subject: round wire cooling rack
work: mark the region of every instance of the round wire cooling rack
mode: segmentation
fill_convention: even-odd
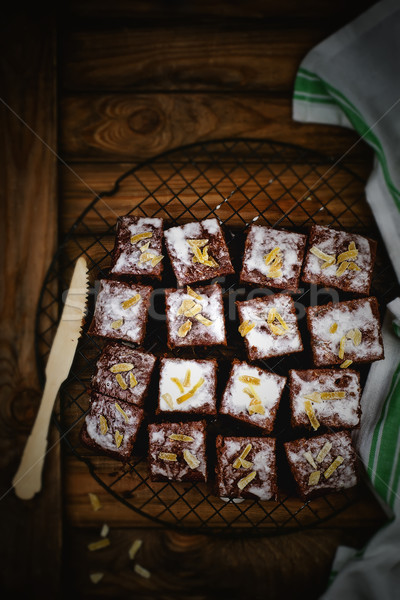
[[[118,178],[113,189],[96,196],[73,225],[55,254],[42,288],[36,320],[36,350],[39,372],[44,380],[44,368],[62,309],[63,293],[67,290],[75,261],[82,255],[87,259],[91,286],[85,324],[69,376],[61,388],[59,408],[52,415],[68,451],[84,462],[95,480],[120,502],[134,511],[139,519],[144,517],[158,524],[187,531],[226,534],[240,533],[274,535],[310,527],[330,518],[353,503],[365,491],[358,487],[305,502],[296,497],[290,475],[282,454],[282,442],[295,437],[290,428],[287,389],[283,396],[273,434],[278,440],[278,479],[280,494],[278,501],[225,501],[213,494],[212,481],[208,484],[167,482],[155,483],[150,481],[147,468],[145,426],[141,431],[131,460],[126,465],[106,457],[95,455],[80,444],[79,433],[89,406],[90,380],[104,341],[88,335],[87,331],[93,312],[98,280],[107,276],[114,244],[116,217],[127,214],[164,218],[166,227],[215,216],[223,228],[237,274],[239,270],[246,229],[253,222],[303,232],[313,223],[330,225],[378,238],[379,251],[371,291],[378,299],[382,308],[398,293],[394,275],[379,234],[364,199],[364,180],[353,171],[333,159],[297,146],[266,140],[241,139],[199,143],[167,152],[132,168]],[[236,275],[218,279],[223,290],[228,343],[227,348],[167,350],[164,320],[149,318],[143,349],[158,356],[166,354],[188,358],[215,357],[219,365],[218,393],[222,390],[231,360],[235,357],[246,361],[244,346],[239,339],[231,301],[250,292],[244,287],[238,288]],[[294,298],[298,309],[299,325],[307,348],[307,337],[302,308],[311,304],[323,304],[332,299],[329,290],[306,286]],[[302,353],[266,361],[261,366],[283,376],[291,368],[312,368],[311,354],[307,349]],[[212,441],[218,433],[229,435],[257,435],[252,431],[217,417],[208,423],[211,472],[213,460]],[[157,373],[151,383],[147,400],[148,419],[154,420],[154,399],[157,395]],[[176,282],[170,265],[166,262],[160,288],[174,287]],[[368,367],[359,370],[364,383]],[[344,293],[336,299],[347,299]]]

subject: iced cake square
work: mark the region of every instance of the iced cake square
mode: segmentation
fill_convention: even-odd
[[[359,426],[361,412],[360,405],[361,393],[359,372],[351,370],[327,369],[311,369],[307,370],[289,370],[289,379],[291,415],[291,423],[293,427],[304,427],[316,431],[322,426],[337,429],[351,429]]]
[[[163,239],[163,220],[160,218],[150,218],[134,216],[125,216],[117,218],[116,235],[115,245],[112,256],[111,273],[116,276],[145,276],[158,279],[161,279],[163,267],[162,241]]]
[[[307,308],[307,322],[310,333],[313,358],[315,366],[319,366],[339,364],[341,368],[346,368],[353,363],[363,363],[376,361],[384,358],[384,350],[382,341],[378,302],[374,296],[366,298],[317,306]]]
[[[233,499],[240,498],[249,498],[259,500],[273,500],[277,499],[276,442],[275,438],[259,437],[225,437],[218,435],[216,441],[217,456],[216,473],[216,492],[220,497]]]
[[[244,340],[249,360],[257,360],[299,352],[303,350],[303,345],[298,327],[294,302],[290,295],[284,294],[274,294],[260,298],[256,298],[246,301],[237,301],[236,304],[240,321],[239,332]]]
[[[139,406],[143,405],[155,364],[156,358],[152,354],[138,350],[117,342],[109,342],[103,348],[99,358],[97,361],[95,371],[91,380],[91,388],[98,393],[122,400]]]
[[[272,433],[280,400],[286,381],[286,377],[280,376],[244,362],[235,359],[232,364],[230,375],[223,394],[219,411],[222,414],[228,415],[240,422],[245,422],[262,429],[264,433]]]
[[[161,358],[159,384],[159,393],[157,413],[187,413],[197,415],[216,414],[216,391],[217,363],[215,359],[191,360],[176,358]]]
[[[315,497],[355,486],[358,481],[356,455],[352,442],[350,433],[346,431],[340,431],[309,438],[305,438],[283,443],[289,465],[296,484],[298,493],[302,499],[306,501]]]
[[[242,283],[248,283],[263,287],[268,287],[298,291],[300,275],[307,238],[305,235],[253,224],[250,228],[246,238],[240,281]]]
[[[148,426],[149,442],[148,463],[151,481],[179,481],[207,482],[206,421],[194,421],[183,423],[153,423]]]
[[[192,222],[179,226],[167,229],[164,233],[166,248],[179,286],[207,280],[229,274],[234,272],[229,253],[222,230],[217,219],[212,218],[197,222]]]
[[[87,447],[95,452],[107,455],[126,462],[131,455],[136,438],[144,417],[143,410],[129,403],[92,392],[89,412],[86,416],[80,435],[82,443]]]
[[[318,225],[313,225],[310,232],[308,247],[302,273],[302,281],[335,288],[345,291],[365,295],[369,294],[373,269],[375,261],[377,242],[371,239],[354,233],[350,233]]]
[[[168,338],[167,343],[170,348],[182,346],[201,346],[226,345],[226,335],[222,294],[221,288],[217,283],[206,286],[194,288],[189,287],[178,289],[165,289],[167,332]]]
[[[138,284],[129,284],[124,282],[102,279],[96,301],[94,315],[88,331],[89,334],[108,338],[124,340],[139,344],[143,342],[145,334],[152,287]]]

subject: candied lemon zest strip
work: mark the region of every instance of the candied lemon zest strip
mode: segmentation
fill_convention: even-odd
[[[265,415],[265,409],[263,405],[259,403],[251,405],[248,407],[248,411],[249,415],[258,414]]]
[[[195,469],[199,467],[200,463],[196,456],[192,454],[189,450],[185,449],[184,449],[183,453],[183,457],[185,461],[191,469]]]
[[[340,341],[339,348],[338,356],[341,360],[342,359],[344,358],[346,339],[346,335],[343,335]]]
[[[353,340],[354,345],[357,346],[361,343],[362,339],[362,335],[360,330],[356,328],[354,331]]]
[[[330,451],[332,447],[332,443],[330,442],[326,442],[319,452],[316,458],[316,461],[317,463],[321,463]]]
[[[261,381],[260,378],[248,375],[240,375],[238,379],[242,382],[245,383],[255,385],[260,385]]]
[[[242,468],[247,469],[248,469],[252,468],[253,464],[253,463],[244,459],[240,459]]]
[[[337,257],[337,264],[339,264],[343,262],[343,261],[347,261],[354,260],[358,255],[358,251],[359,250],[355,249],[353,250],[349,250],[342,253]]]
[[[303,454],[304,457],[311,466],[315,469],[317,469],[317,465],[310,451],[303,452]]]
[[[312,392],[312,393],[304,395],[304,397],[306,400],[310,400],[312,402],[317,402],[317,403],[321,402],[322,398],[321,397],[321,393],[319,392]]]
[[[162,255],[156,255],[151,261],[151,266],[155,267],[155,266],[163,260],[164,256]]]
[[[340,368],[348,368],[353,362],[352,360],[348,359],[346,360],[341,364],[340,363]]]
[[[140,539],[139,539],[134,540],[134,541],[129,549],[128,553],[130,560],[133,560],[137,554],[143,543],[144,542]]]
[[[129,386],[131,389],[135,387],[138,383],[138,382],[135,376],[132,371],[130,372],[129,373]]]
[[[190,436],[183,434],[174,434],[174,433],[169,435],[169,439],[176,441],[193,442],[194,440],[194,438]]]
[[[186,239],[187,242],[191,248],[201,248],[208,244],[209,239]]]
[[[335,274],[338,277],[342,276],[345,272],[349,266],[349,264],[347,261],[343,261],[340,265]]]
[[[183,386],[185,387],[189,387],[190,385],[191,376],[191,372],[190,368],[186,370],[185,376],[183,382]]]
[[[245,320],[239,325],[238,330],[242,337],[244,337],[255,327],[255,323],[251,323],[247,320]]]
[[[356,263],[352,262],[350,262],[348,268],[349,270],[356,271],[360,271],[361,269]]]
[[[154,259],[157,255],[154,254],[154,253],[146,251],[141,254],[139,259],[138,264],[141,264],[149,261]]]
[[[162,460],[174,462],[177,461],[177,455],[174,453],[172,453],[160,452],[158,456]]]
[[[317,470],[310,473],[308,483],[309,486],[317,485],[319,481],[320,477],[320,471]]]
[[[346,397],[346,393],[345,391],[337,390],[338,391],[326,392],[322,392],[321,395],[321,400],[325,400],[342,399]]]
[[[324,474],[325,479],[328,479],[339,466],[344,462],[344,458],[343,457],[339,455],[334,460],[325,471]]]
[[[187,286],[187,294],[199,301],[201,301],[203,300],[202,296],[197,293],[189,286]]]
[[[150,245],[150,241],[147,242],[139,247],[139,248],[142,253],[148,250]]]
[[[316,430],[319,428],[320,424],[315,414],[313,406],[310,400],[305,400],[304,405],[305,411],[314,430]]]
[[[135,305],[140,301],[141,297],[139,293],[126,300],[121,303],[122,308],[125,310]]]
[[[126,372],[132,370],[134,366],[132,363],[118,363],[116,364],[111,366],[109,370],[113,373],[117,373]]]
[[[321,269],[325,269],[335,264],[336,263],[336,259],[334,256],[329,260],[325,261],[321,266]]]
[[[252,448],[252,444],[250,443],[246,445],[246,446],[241,453],[234,462],[233,465],[233,467],[237,469],[238,468],[241,466],[242,462],[247,456],[251,450]]]
[[[242,490],[256,477],[257,473],[256,471],[253,471],[246,476],[238,481],[238,484],[237,484],[240,490]]]
[[[99,416],[100,427],[100,431],[102,435],[105,435],[107,433],[108,427],[107,419],[102,415]]]
[[[324,261],[331,262],[331,264],[334,264],[335,258],[335,256],[329,255],[322,251],[317,247],[313,246],[310,250],[311,253],[320,259]]]
[[[173,401],[172,396],[168,393],[166,393],[161,396],[162,398],[167,404],[172,410],[173,408]]]
[[[121,328],[120,327],[123,325],[124,321],[123,318],[121,318],[111,323],[111,328],[116,330]]]
[[[289,328],[287,324],[283,318],[281,316],[279,312],[276,312],[276,318],[279,322],[283,329],[288,330],[289,330]]]
[[[178,387],[180,392],[183,393],[184,393],[184,388],[180,380],[176,377],[170,377],[171,381],[175,383]]]
[[[116,378],[116,380],[121,388],[124,390],[126,390],[128,387],[127,383],[126,383],[121,374],[122,373],[117,373]]]
[[[120,447],[124,436],[117,430],[115,432],[115,440],[117,448],[119,448]]]
[[[177,398],[176,403],[180,404],[193,397],[197,390],[203,385],[205,381],[203,377],[201,377],[198,381],[191,390],[190,390],[183,395]]]
[[[102,539],[88,544],[88,549],[91,551],[95,551],[101,549],[110,545],[110,541],[109,538],[102,538]]]
[[[265,255],[264,258],[265,265],[267,266],[277,257],[280,252],[280,247],[275,247],[274,249],[269,252],[269,254]]]
[[[93,511],[98,511],[102,506],[97,494],[89,492],[89,497],[92,507]]]
[[[189,317],[194,317],[199,313],[202,311],[202,306],[199,304],[194,303],[194,304],[191,308],[187,309],[184,313],[184,316]]]
[[[349,243],[348,250],[354,250],[356,249],[356,245],[354,241],[352,241]]]
[[[200,313],[195,315],[195,318],[201,323],[205,326],[211,326],[213,323],[214,322],[210,320]]]
[[[150,231],[146,232],[143,232],[135,235],[130,238],[130,240],[131,244],[135,244],[135,243],[144,239],[151,238],[153,235],[154,234]]]
[[[188,310],[197,304],[192,300],[190,299],[184,299],[181,304],[177,311],[177,315],[179,315],[183,314]]]
[[[272,332],[276,335],[283,335],[289,328],[285,321],[278,312],[276,308],[272,307],[268,312],[267,318],[267,322]],[[275,318],[281,325],[275,325],[274,322]]]
[[[102,572],[97,572],[95,573],[91,573],[89,576],[93,584],[96,584],[100,582],[104,575],[104,573]]]
[[[190,320],[188,320],[180,326],[178,330],[178,337],[182,337],[181,338],[185,337],[190,330],[192,326],[192,324]]]
[[[115,406],[117,410],[124,418],[127,423],[128,423],[129,419],[129,416],[127,414],[121,407],[117,402],[115,402]]]
[[[329,330],[330,333],[333,334],[337,331],[338,327],[338,323],[337,322],[333,322]]]
[[[284,329],[283,329],[279,326],[272,323],[270,323],[269,326],[271,330],[271,332],[275,335],[284,335],[285,331]]]

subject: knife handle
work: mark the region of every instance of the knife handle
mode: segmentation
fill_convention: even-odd
[[[22,499],[31,499],[35,494],[41,490],[42,482],[42,473],[47,447],[47,442],[48,430],[55,399],[59,389],[60,383],[50,378],[46,383],[38,412],[30,435],[25,446],[19,467],[14,477],[12,482],[16,495]]]

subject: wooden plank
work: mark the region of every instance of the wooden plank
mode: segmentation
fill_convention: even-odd
[[[288,91],[292,89],[295,75],[300,62],[308,51],[334,31],[329,23],[318,24],[314,27],[271,28],[266,24],[241,22],[231,26],[225,22],[218,21],[201,26],[189,24],[181,27],[172,25],[167,27],[157,23],[135,27],[75,30],[67,30],[63,39],[62,49],[63,63],[62,81],[65,89],[77,91],[98,90],[139,92],[143,90],[163,91],[168,90],[254,92]]]
[[[292,120],[290,97],[267,97],[251,95],[214,94],[96,94],[68,95],[62,98],[60,111],[60,143],[63,158],[68,162],[85,161],[114,161],[135,163],[163,152],[187,144],[224,138],[267,138],[277,141],[293,143],[333,156],[340,156],[352,148],[352,156],[366,157],[365,145],[357,134],[343,128],[326,125],[298,123]]]
[[[371,228],[373,220],[364,198],[364,183],[369,171],[369,160],[361,164],[353,163],[350,168],[361,177],[360,181],[343,169],[330,169],[330,165],[319,165],[312,169],[310,164],[295,165],[295,173],[285,165],[278,162],[269,165],[267,160],[262,170],[259,164],[246,164],[246,168],[229,164],[224,165],[226,176],[220,166],[207,164],[186,165],[182,171],[178,162],[175,167],[161,162],[143,168],[120,181],[118,190],[114,195],[101,197],[93,210],[85,215],[85,227],[78,228],[77,234],[101,234],[114,225],[118,215],[126,214],[140,204],[137,214],[156,215],[167,219],[180,215],[181,222],[208,216],[211,210],[219,206],[215,214],[230,226],[239,226],[253,218],[257,210],[264,210],[268,207],[267,217],[270,224],[279,223],[285,213],[289,213],[290,218],[296,226],[310,225],[309,215],[322,224],[334,223],[335,217],[339,218],[342,226],[350,228]],[[98,192],[112,190],[117,179],[129,171],[129,164],[113,164],[80,163],[73,166],[73,172],[65,168],[61,169],[62,192],[61,214],[63,230],[67,231],[95,197]],[[222,201],[236,189],[228,204]],[[283,225],[291,227],[290,221],[283,219]],[[206,204],[196,200],[204,197]],[[191,206],[190,211],[185,212],[185,206]],[[239,215],[233,213],[240,208]],[[321,211],[321,205],[327,207]]]
[[[215,18],[222,17],[226,19],[271,19],[276,18],[283,19],[287,22],[294,19],[308,19],[333,20],[339,26],[347,22],[365,10],[375,2],[371,0],[356,0],[349,5],[348,0],[338,0],[334,3],[324,3],[322,7],[320,0],[309,0],[300,4],[297,0],[284,0],[280,2],[265,2],[265,0],[248,0],[244,2],[232,2],[232,0],[194,0],[190,2],[166,2],[162,0],[118,0],[111,3],[107,0],[72,0],[68,5],[68,13],[75,18],[88,18],[92,20],[98,18],[117,19],[122,18],[145,18],[171,20],[194,18]]]
[[[1,588],[6,596],[19,595],[26,597],[59,597],[61,534],[60,474],[58,437],[53,427],[49,435],[49,453],[46,458],[42,493],[32,500],[24,502],[16,498],[10,486],[37,408],[41,393],[35,365],[35,312],[43,279],[55,247],[57,227],[56,186],[56,159],[52,149],[56,149],[55,27],[53,17],[18,12],[1,23],[1,118],[0,175],[2,195],[0,224],[1,268],[4,284],[0,293],[0,325],[2,339],[0,357],[2,366],[0,392],[0,424],[2,432],[0,446],[1,525],[2,541],[0,553],[1,569]]]

